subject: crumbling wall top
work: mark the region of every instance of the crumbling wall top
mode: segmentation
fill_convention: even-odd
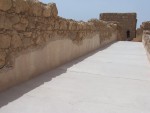
[[[144,30],[150,30],[150,21],[146,21],[145,23],[144,21],[140,27]]]
[[[128,18],[137,18],[137,14],[135,13],[101,13],[100,16],[100,18],[105,17],[109,16],[107,17],[111,18],[120,17],[125,17],[126,16]]]
[[[39,16],[50,17],[57,17],[58,13],[58,11],[55,3],[46,4],[42,3],[37,0],[0,0],[0,10],[3,11],[8,11],[6,12],[11,13],[26,14],[32,16],[37,16],[41,17]]]

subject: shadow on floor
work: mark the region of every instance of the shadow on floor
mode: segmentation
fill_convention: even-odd
[[[19,98],[25,94],[31,91],[45,83],[50,81],[54,78],[55,78],[60,75],[64,73],[66,73],[67,69],[59,69],[59,71],[53,70],[48,72],[44,74],[41,75],[43,76],[39,76],[26,82],[14,87],[7,90],[1,93],[0,94],[0,108]],[[78,58],[72,61],[67,64],[67,68],[71,67],[76,64],[91,56],[99,51],[101,51],[107,48],[113,44],[114,43],[116,42],[114,42],[110,44],[102,47],[101,48],[94,51],[84,56]]]

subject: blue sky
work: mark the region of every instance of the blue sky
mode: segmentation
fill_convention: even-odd
[[[150,0],[39,0],[45,3],[49,3],[53,2],[56,3],[58,9],[59,15],[60,16],[65,18],[78,20],[82,20],[86,21],[92,18],[99,18],[99,14],[105,12],[135,12],[137,13],[137,17],[138,21],[137,26],[139,27],[143,21],[147,21],[150,20]]]

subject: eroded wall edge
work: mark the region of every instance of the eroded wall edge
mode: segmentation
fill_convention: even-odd
[[[107,44],[117,40],[120,35],[119,28],[117,23],[101,21],[96,19],[92,19],[87,22],[71,20],[72,19],[66,19],[58,16],[58,11],[55,3],[48,4],[44,4],[36,0],[1,0],[0,3],[0,91],[8,88],[22,82],[27,80],[37,75],[41,74],[69,61],[73,59],[83,55],[100,47]]]

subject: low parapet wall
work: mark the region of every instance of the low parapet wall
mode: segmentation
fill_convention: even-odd
[[[96,49],[111,42],[116,41],[119,33],[117,28],[117,24],[111,23],[106,22],[93,19],[87,22],[80,21],[80,22],[59,17],[56,5],[54,3],[50,4],[45,4],[41,3],[36,0],[0,0],[0,91],[1,91],[17,84],[27,80],[35,76],[43,73],[62,64]]]
[[[144,45],[146,49],[149,60],[150,62],[150,22],[143,22],[142,26],[141,24],[141,29],[143,29],[143,33],[142,40]]]

